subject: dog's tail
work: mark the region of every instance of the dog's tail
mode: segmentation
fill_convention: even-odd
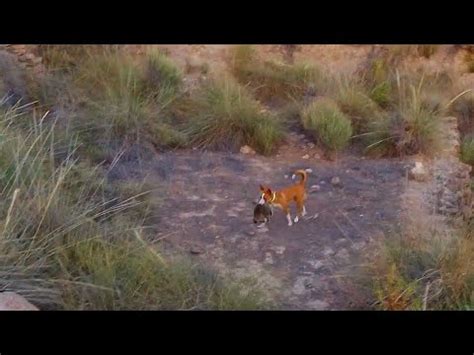
[[[307,179],[307,175],[308,173],[312,173],[312,169],[302,169],[295,171],[293,175],[292,174],[292,179],[295,179],[297,175],[301,175],[301,179],[299,183],[299,184],[303,185],[306,183]]]

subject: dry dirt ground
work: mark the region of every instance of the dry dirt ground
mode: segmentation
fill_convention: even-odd
[[[159,233],[150,242],[156,242],[166,251],[180,251],[211,265],[235,278],[254,277],[270,300],[285,309],[336,309],[367,308],[366,299],[359,299],[351,292],[350,283],[362,261],[361,257],[370,249],[372,241],[379,239],[384,230],[395,226],[400,217],[400,197],[405,181],[404,163],[397,160],[369,160],[348,156],[339,158],[337,162],[329,162],[319,158],[319,152],[304,137],[293,134],[275,157],[252,156],[240,154],[190,151],[170,152],[147,157],[140,167],[135,166],[137,159],[127,157],[111,171],[111,178],[129,177],[131,171],[136,171],[138,179],[148,175],[153,186],[157,188],[154,198],[158,201],[153,221]],[[293,182],[289,176],[298,168],[312,168],[307,184],[309,194],[306,206],[309,215],[289,228],[284,213],[277,209],[270,223],[265,228],[257,228],[253,223],[253,206],[259,192],[259,183],[265,183],[276,189]],[[330,179],[338,176],[342,185],[333,187]],[[308,153],[309,159],[301,158]]]

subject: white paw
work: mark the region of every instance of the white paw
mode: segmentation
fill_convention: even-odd
[[[288,226],[292,226],[293,225],[292,221],[289,221],[288,224]]]
[[[296,223],[300,220],[299,219],[297,215],[294,219],[294,223]]]

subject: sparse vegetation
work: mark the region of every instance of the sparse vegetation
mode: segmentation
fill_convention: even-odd
[[[369,140],[368,149],[369,151],[373,149],[386,154],[407,155],[414,154],[419,152],[430,153],[434,151],[438,148],[439,140],[439,128],[440,112],[437,105],[433,106],[428,104],[422,100],[422,79],[417,86],[398,76],[397,81],[397,87],[398,95],[397,102],[393,109],[386,115],[379,116],[379,120],[373,122],[372,127],[372,131],[365,137]]]
[[[337,75],[314,64],[294,62],[297,46],[283,46],[286,62],[266,58],[253,46],[236,46],[231,52],[230,75],[215,75],[211,62],[187,60],[184,72],[163,52],[152,48],[136,56],[119,46],[75,46],[41,45],[38,50],[47,69],[45,77],[34,77],[21,68],[8,53],[0,52],[0,231],[0,289],[16,291],[43,309],[257,309],[273,307],[251,281],[233,280],[202,263],[195,264],[181,255],[165,255],[158,247],[147,242],[156,229],[147,225],[160,201],[150,201],[151,188],[146,181],[111,179],[112,167],[129,146],[149,151],[185,148],[238,151],[241,146],[248,145],[264,156],[273,154],[288,131],[306,130],[330,156],[342,152],[353,142],[365,145],[367,153],[386,157],[436,153],[440,142],[440,119],[447,114],[457,116],[461,135],[461,161],[474,166],[474,95],[450,70],[429,73],[402,65],[407,57],[414,62],[436,64],[439,45],[375,46],[365,65],[354,73]],[[428,227],[388,234],[370,268],[370,289],[379,309],[474,309],[474,248],[472,219],[464,230],[441,232]],[[474,72],[474,56],[469,52],[463,60],[468,72]],[[315,153],[311,151],[302,158],[311,160]],[[308,150],[315,148],[302,142]]]
[[[350,80],[344,77],[338,87],[339,90],[336,97],[337,102],[342,112],[343,112],[351,119],[353,128],[356,134],[364,133],[366,132],[371,121],[375,120],[380,113],[379,107],[370,97],[365,94],[364,89],[359,83]]]
[[[474,54],[470,52],[469,52],[465,54],[465,56],[464,60],[466,64],[467,70],[470,73],[474,73]]]
[[[30,301],[44,309],[254,309],[262,306],[259,296],[251,290],[249,294],[242,294],[237,283],[226,280],[214,272],[179,259],[164,259],[159,251],[146,243],[143,225],[146,221],[148,209],[143,207],[138,214],[136,208],[147,204],[146,190],[134,195],[114,193],[114,188],[109,185],[101,168],[78,161],[73,136],[64,141],[56,141],[56,124],[34,124],[26,131],[11,125],[12,118],[30,114],[15,108],[0,113],[0,152],[2,201],[0,205],[0,223],[2,235],[0,269],[0,287],[4,290],[12,290],[27,297]]]
[[[474,135],[474,92],[471,91],[462,96],[452,104],[449,108],[449,113],[454,116],[458,118],[458,125],[461,136],[463,138],[470,135]]]
[[[69,74],[56,74],[52,72],[36,89],[36,96],[43,102],[67,105],[68,112],[75,113],[67,118],[73,131],[79,134],[80,138],[85,144],[87,154],[96,161],[101,161],[107,156],[114,153],[109,147],[120,141],[150,141],[158,147],[174,147],[184,143],[184,136],[171,125],[173,116],[171,108],[174,102],[180,97],[182,89],[182,79],[180,71],[165,55],[155,50],[148,51],[140,62],[129,54],[118,52],[118,49],[101,49],[87,47],[80,49],[71,49],[72,55],[67,49],[64,54],[61,49],[54,47],[48,53],[61,63],[74,59],[76,55],[80,57]],[[63,89],[58,92],[58,82]],[[66,59],[73,55],[72,59]]]
[[[262,154],[270,154],[282,136],[281,128],[278,120],[269,113],[255,100],[247,89],[230,78],[211,80],[194,98],[195,110],[184,131],[191,145],[206,148],[236,149],[247,143]]]
[[[431,309],[468,310],[474,308],[474,244],[472,238],[468,238],[463,232],[445,233],[429,229],[418,230],[387,236],[380,253],[371,267],[372,283],[374,295],[377,300],[377,308],[385,310],[414,310]]]
[[[467,138],[466,136],[462,142],[461,149],[461,160],[466,163],[472,165],[474,168],[474,137],[472,136],[468,136]]]
[[[51,70],[56,71],[71,71],[80,66],[83,61],[89,60],[91,56],[104,53],[117,54],[120,52],[120,46],[116,45],[40,45],[38,48],[38,53],[43,59],[44,64]]]
[[[315,101],[304,110],[302,115],[303,125],[306,129],[312,133],[317,140],[319,142],[327,149],[331,152],[338,152],[342,150],[347,146],[352,135],[352,129],[351,122],[339,108],[335,102],[329,99],[321,99]]]
[[[437,45],[417,45],[416,47],[418,54],[426,58],[429,58],[436,53],[439,48]]]
[[[249,84],[255,91],[258,98],[266,101],[278,99],[283,100],[289,100],[297,98],[308,93],[321,92],[326,88],[325,78],[321,70],[313,65],[301,63],[290,65],[273,61],[262,61],[256,57],[255,50],[250,46],[239,46],[234,49],[232,60],[232,70],[234,75],[241,83],[245,85]]]

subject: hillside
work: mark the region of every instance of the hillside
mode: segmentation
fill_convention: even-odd
[[[337,45],[281,46],[180,45],[170,46],[15,46],[0,47],[0,92],[2,111],[1,141],[3,246],[1,290],[17,293],[41,309],[471,309],[474,303],[472,227],[473,223],[472,170],[474,159],[474,59],[470,46],[349,46]],[[277,209],[268,225],[258,229],[251,219],[260,183],[278,190],[291,183],[291,173],[300,168],[312,168],[307,184],[307,215],[290,227],[283,212]]]

